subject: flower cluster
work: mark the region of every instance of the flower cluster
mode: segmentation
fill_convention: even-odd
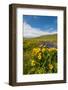
[[[56,73],[57,71],[57,49],[55,48],[48,48],[44,47],[40,48],[36,47],[38,48],[33,48],[31,58],[32,58],[31,61],[31,65],[34,71],[33,72],[31,71],[30,73]],[[35,68],[35,69],[34,70],[34,68]]]
[[[55,48],[50,48],[47,50],[51,52],[52,51],[57,51],[57,49]]]
[[[40,48],[33,48],[32,53],[33,55],[37,55],[38,52],[40,52]]]

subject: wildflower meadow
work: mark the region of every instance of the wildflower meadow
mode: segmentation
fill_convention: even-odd
[[[23,44],[23,52],[24,50],[23,57],[23,74],[42,74],[53,73],[57,73],[57,40],[56,42],[57,35],[49,35],[51,36],[47,36],[44,38],[42,37],[38,38],[24,39]]]

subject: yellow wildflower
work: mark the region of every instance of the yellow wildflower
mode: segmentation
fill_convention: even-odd
[[[38,56],[39,61],[42,57],[40,52],[38,55]]]
[[[48,66],[51,71],[53,69],[53,65],[51,64],[48,65]]]
[[[42,52],[44,53],[46,49],[44,48],[42,48]]]
[[[32,59],[31,65],[34,66],[35,66],[36,62],[33,60]]]
[[[49,48],[48,51],[56,51],[58,49],[54,48]]]
[[[36,55],[39,51],[40,53],[40,48],[33,48],[32,53],[34,55]]]

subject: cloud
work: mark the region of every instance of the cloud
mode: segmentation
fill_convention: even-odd
[[[47,35],[56,34],[56,32],[52,31],[54,32],[49,32],[49,30],[42,30],[35,28],[31,27],[30,25],[25,22],[24,22],[23,26],[24,30],[24,37],[26,38],[39,37],[37,36]],[[52,29],[52,28],[51,27],[51,29]]]

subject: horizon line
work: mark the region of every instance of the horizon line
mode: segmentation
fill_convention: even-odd
[[[25,38],[34,38],[42,36],[53,35],[58,33],[56,32],[54,33],[50,33],[41,35],[35,36],[22,36]]]

